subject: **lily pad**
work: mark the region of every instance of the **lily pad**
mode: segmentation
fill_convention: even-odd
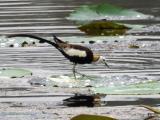
[[[70,119],[73,120],[117,120],[117,119],[107,116],[94,115],[83,114],[76,116]]]
[[[77,86],[78,82],[79,81],[77,81],[73,78],[70,77],[66,75],[58,76],[54,76],[54,75],[49,77],[46,79],[52,81],[52,85],[54,86],[63,87],[73,87]]]
[[[28,75],[32,75],[32,72],[28,70],[16,68],[8,68],[6,69],[1,69],[0,72],[0,77],[14,78],[20,78]]]
[[[145,14],[132,10],[126,9],[119,7],[104,3],[100,4],[92,5],[83,5],[81,6],[72,13],[70,15],[68,18],[68,19],[73,20],[83,21],[98,20],[104,19],[109,20],[129,20],[146,19],[151,18],[154,16],[146,15]]]
[[[115,87],[107,87],[95,88],[92,90],[96,93],[111,94],[136,94],[134,95],[141,94],[160,94],[160,82],[158,81],[154,82],[152,82],[142,83],[123,86]]]
[[[71,87],[69,88],[76,87],[88,87],[93,85],[93,81],[91,80],[98,78],[95,76],[87,76],[83,77],[82,75],[76,75],[76,79],[77,78],[76,80],[73,75],[63,75],[57,76],[59,75],[55,76],[57,75],[54,75],[47,77],[47,80],[51,81],[52,86],[65,87]]]
[[[129,28],[130,30],[130,28],[124,25],[118,23],[106,21],[95,21],[93,22],[92,22],[88,24],[83,25],[79,27],[78,28],[82,31],[89,35],[103,35],[108,36],[121,35],[125,34],[125,33]]]

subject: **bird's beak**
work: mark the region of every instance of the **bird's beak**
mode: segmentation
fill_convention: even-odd
[[[103,60],[104,64],[109,68],[110,68],[106,61],[107,60]]]

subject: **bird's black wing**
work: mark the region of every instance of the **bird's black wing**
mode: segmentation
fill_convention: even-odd
[[[70,59],[70,61],[77,63],[90,63],[93,59],[93,52],[88,48],[87,47],[73,44],[60,44],[61,52],[63,55],[69,59]]]

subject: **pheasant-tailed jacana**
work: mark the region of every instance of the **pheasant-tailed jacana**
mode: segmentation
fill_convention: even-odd
[[[76,65],[79,64],[90,64],[96,62],[100,62],[104,63],[107,67],[109,67],[107,63],[106,62],[105,57],[101,56],[98,54],[94,54],[91,49],[88,48],[80,45],[70,44],[68,44],[68,43],[61,40],[54,35],[53,34],[54,40],[55,42],[50,41],[40,37],[34,36],[36,35],[22,34],[13,34],[8,36],[9,38],[14,37],[29,37],[34,39],[38,39],[41,43],[44,42],[45,42],[49,44],[50,44],[56,48],[68,59],[72,62],[74,63],[73,66],[73,73],[76,80],[76,76],[75,73],[79,73],[75,70]]]

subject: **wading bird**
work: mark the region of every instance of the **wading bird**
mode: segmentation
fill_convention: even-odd
[[[40,43],[44,43],[45,42],[49,44],[50,44],[56,48],[68,59],[72,62],[73,62],[73,74],[76,80],[76,73],[81,74],[79,73],[75,70],[76,65],[79,64],[90,64],[95,62],[100,63],[100,62],[105,64],[108,68],[109,67],[107,63],[106,62],[105,57],[101,56],[98,54],[94,54],[91,49],[88,48],[80,45],[74,44],[70,44],[61,40],[54,35],[53,34],[54,40],[54,42],[50,41],[40,37],[34,35],[24,34],[13,34],[8,36],[9,38],[14,37],[28,37],[39,40]]]

